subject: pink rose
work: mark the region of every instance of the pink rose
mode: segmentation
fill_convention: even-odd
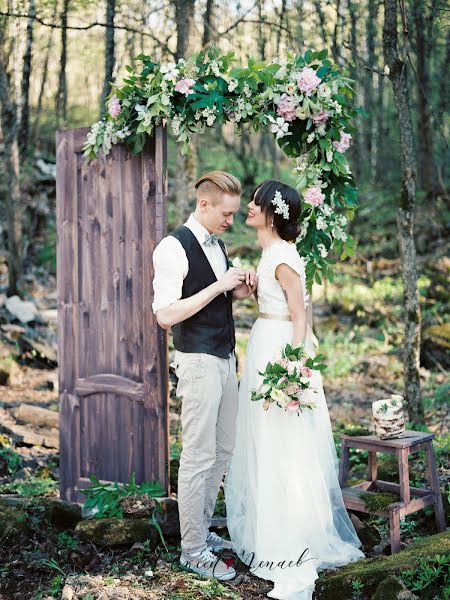
[[[343,153],[348,149],[350,145],[350,141],[352,137],[351,134],[345,133],[346,132],[341,132],[341,137],[339,141],[335,141],[333,142],[333,146],[339,151]]]
[[[301,368],[300,372],[302,376],[307,377],[311,377],[312,375],[312,369],[306,366],[305,366]]]
[[[317,88],[321,81],[321,79],[316,75],[316,71],[310,67],[304,67],[297,77],[297,83],[300,90],[306,94],[306,96],[310,96],[313,90]]]
[[[175,86],[175,91],[179,92],[186,95],[187,96],[192,93],[193,93],[192,87],[195,83],[194,79],[185,78],[178,81]]]
[[[311,117],[313,122],[316,126],[320,125],[324,123],[328,120],[329,116],[328,112],[322,109],[317,113],[313,114]]]
[[[111,117],[115,119],[116,118],[117,118],[121,111],[121,107],[120,102],[117,96],[113,95],[110,99],[108,103],[108,111]]]
[[[292,411],[296,411],[298,408],[300,404],[299,401],[295,400],[289,402],[286,408],[288,410]]]
[[[297,103],[294,98],[287,94],[283,94],[278,102],[277,107],[277,114],[282,117],[283,117],[285,121],[290,122],[294,121],[296,117],[296,113]]]
[[[318,206],[323,204],[324,200],[324,195],[321,190],[320,186],[316,185],[308,188],[304,195],[304,202],[313,206]]]

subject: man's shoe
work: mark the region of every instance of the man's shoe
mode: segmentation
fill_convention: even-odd
[[[182,552],[180,559],[180,564],[186,568],[200,575],[207,577],[213,577],[221,581],[230,580],[236,576],[236,572],[233,567],[229,567],[223,562],[212,552],[206,547],[198,556],[194,556],[186,552]]]
[[[232,542],[222,538],[214,532],[209,532],[206,541],[209,550],[213,552],[217,552],[225,549],[234,550],[234,547]]]

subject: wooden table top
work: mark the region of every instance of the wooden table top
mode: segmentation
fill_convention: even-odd
[[[391,439],[382,440],[377,436],[373,434],[369,435],[354,436],[346,434],[341,434],[341,438],[352,440],[357,443],[362,442],[366,444],[370,444],[376,446],[380,446],[395,448],[401,448],[410,447],[431,440],[435,437],[435,433],[429,433],[410,430],[405,430],[400,437]]]

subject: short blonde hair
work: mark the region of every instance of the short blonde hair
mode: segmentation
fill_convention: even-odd
[[[234,176],[224,171],[216,170],[217,171],[212,171],[202,176],[196,181],[195,186],[197,191],[196,196],[198,202],[203,197],[211,201],[214,206],[221,201],[223,194],[227,194],[237,196],[241,194],[241,185],[239,180]]]

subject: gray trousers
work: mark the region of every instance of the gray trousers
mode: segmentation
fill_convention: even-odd
[[[176,350],[174,363],[178,381],[177,394],[182,400],[181,422],[182,426],[182,448],[178,478],[178,501],[182,551],[190,553],[197,552],[206,548],[206,541],[219,489],[233,452],[235,443],[237,411],[238,405],[238,389],[236,373],[236,359],[234,353],[226,359],[203,353],[184,353]]]

